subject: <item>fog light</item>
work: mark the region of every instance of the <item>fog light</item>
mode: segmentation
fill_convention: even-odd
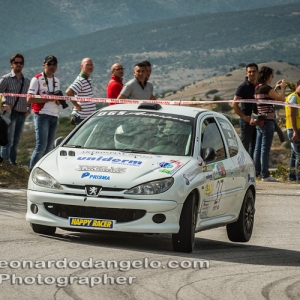
[[[158,223],[158,224],[162,223],[166,220],[166,216],[163,214],[157,214],[153,216],[152,219],[154,223]]]
[[[37,205],[33,204],[32,203],[30,208],[33,214],[36,214],[38,212],[38,208]]]

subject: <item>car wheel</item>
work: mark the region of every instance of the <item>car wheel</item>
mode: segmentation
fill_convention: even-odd
[[[229,240],[235,242],[248,242],[250,239],[252,234],[254,223],[255,205],[255,201],[252,190],[249,189],[245,195],[239,216],[238,220],[236,222],[228,224],[226,227]]]
[[[183,252],[187,253],[192,252],[194,248],[195,236],[195,230],[197,218],[197,207],[195,198],[194,194],[189,195],[184,204],[181,214],[179,223],[180,227],[178,234],[172,234],[172,238],[173,250],[177,252]]]
[[[54,235],[56,230],[56,227],[47,226],[36,224],[31,223],[31,226],[34,232],[36,233],[50,235]]]

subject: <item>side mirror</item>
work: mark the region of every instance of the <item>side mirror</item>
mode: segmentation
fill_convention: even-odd
[[[58,137],[54,142],[54,148],[58,147],[62,142],[65,138],[66,137]]]
[[[205,162],[209,162],[215,160],[216,158],[216,152],[214,148],[209,147],[207,148],[203,148],[201,151],[201,156]]]

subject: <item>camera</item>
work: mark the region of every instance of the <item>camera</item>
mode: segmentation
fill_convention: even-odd
[[[58,100],[62,106],[63,109],[67,108],[69,106],[65,100]],[[63,94],[61,90],[59,90],[54,92],[53,91],[53,95],[59,96],[63,96]]]

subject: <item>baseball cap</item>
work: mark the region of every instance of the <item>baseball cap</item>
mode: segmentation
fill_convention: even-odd
[[[50,61],[58,63],[56,62],[58,62],[56,57],[52,55],[49,55],[45,57],[44,62],[45,63],[51,62]]]

